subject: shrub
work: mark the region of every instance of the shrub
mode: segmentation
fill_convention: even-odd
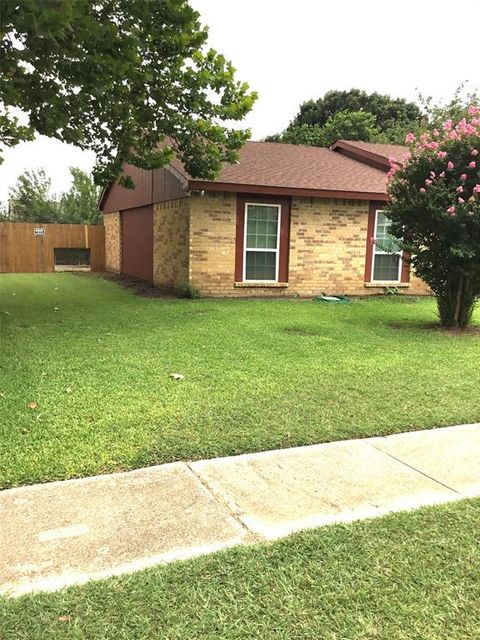
[[[386,214],[392,221],[391,231],[402,240],[402,248],[410,254],[410,261],[416,272],[430,287],[436,298],[442,326],[462,328],[469,323],[476,300],[480,292],[480,107],[470,106],[465,116],[455,123],[450,119],[446,120],[440,128],[424,133],[417,139],[411,132],[405,141],[410,145],[409,153],[400,164],[392,160],[388,185],[390,200],[386,208]]]
[[[177,285],[176,290],[177,295],[182,298],[197,299],[201,297],[200,290],[188,282],[184,282]]]

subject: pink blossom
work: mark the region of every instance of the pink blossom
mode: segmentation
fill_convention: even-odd
[[[430,179],[426,179],[425,182],[426,185],[430,185],[432,184],[432,180]]]
[[[456,208],[455,206],[451,206],[447,209],[447,213],[451,215],[452,216],[454,216],[456,212]]]
[[[468,166],[470,168],[476,168],[476,163],[475,161],[471,161]]]
[[[409,132],[406,136],[405,141],[407,144],[415,142],[416,138],[414,134],[411,132]]]
[[[458,203],[460,204],[464,204],[465,202],[465,200],[463,198],[459,197],[458,199]]]
[[[463,193],[464,191],[464,190],[463,186],[459,186],[456,190],[457,193]]]
[[[460,177],[461,181],[465,182],[467,179],[467,174],[463,173]]]
[[[473,188],[473,193],[480,193],[480,184],[476,184]]]
[[[444,176],[445,178],[445,171],[442,171],[439,175],[439,177],[443,178]]]
[[[452,170],[454,169],[454,165],[453,162],[449,161],[447,165],[447,169],[451,171]]]
[[[471,152],[472,157],[473,156],[477,156],[478,155],[478,151],[477,149],[473,149]]]
[[[437,156],[439,159],[443,159],[447,156],[447,152],[445,151],[439,151],[437,155]]]
[[[422,187],[419,189],[420,193],[426,193],[426,189],[423,187]]]
[[[475,116],[480,114],[480,108],[472,105],[468,107],[468,114],[471,116]]]
[[[453,123],[451,119],[449,119],[443,124],[443,128],[446,132],[447,131],[451,130]]]

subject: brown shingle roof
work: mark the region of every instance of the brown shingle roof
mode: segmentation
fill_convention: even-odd
[[[238,164],[232,165],[225,164],[217,179],[213,181],[195,180],[189,177],[179,160],[174,160],[172,167],[178,171],[188,180],[190,189],[219,189],[223,187],[230,190],[252,191],[267,190],[286,193],[287,191],[301,195],[319,195],[345,197],[366,196],[366,194],[379,195],[386,194],[386,172],[325,148],[268,142],[247,142],[240,152]]]

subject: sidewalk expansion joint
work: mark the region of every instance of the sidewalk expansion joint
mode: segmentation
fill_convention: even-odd
[[[417,468],[392,454],[381,449],[372,444],[369,445],[381,453],[393,459],[421,475],[427,478],[449,490],[461,497],[465,497],[461,492],[432,476]]]
[[[188,469],[201,484],[213,499],[219,504],[225,508],[228,513],[244,531],[247,536],[243,543],[260,542],[263,538],[250,529],[239,514],[239,513],[234,510],[228,500],[218,491],[213,488],[208,481],[195,471],[190,462],[185,462],[184,464]]]

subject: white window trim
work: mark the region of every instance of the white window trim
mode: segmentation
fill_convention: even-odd
[[[378,208],[375,212],[374,233],[374,242],[372,250],[371,278],[371,282],[380,283],[400,283],[403,265],[403,251],[391,252],[379,250],[378,252],[376,249],[377,230],[378,214],[380,213],[384,213],[384,210]],[[377,255],[398,255],[400,259],[399,260],[399,264],[398,271],[397,280],[374,280],[375,256]]]
[[[278,283],[280,250],[280,241],[281,219],[282,212],[280,204],[251,202],[246,202],[244,212],[244,232],[243,255],[243,282],[256,283],[268,282],[269,283]],[[277,222],[277,244],[276,248],[247,248],[248,206],[276,207],[278,211]],[[275,269],[275,279],[271,280],[254,280],[246,278],[246,258],[247,252],[276,252]]]

